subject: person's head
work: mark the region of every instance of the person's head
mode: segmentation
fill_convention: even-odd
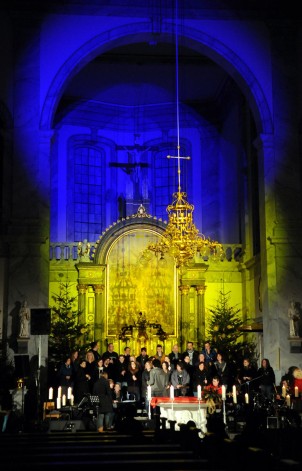
[[[205,350],[209,351],[211,347],[210,342],[211,341],[205,341],[204,347],[205,345]]]
[[[103,361],[103,365],[106,367],[108,367],[110,363],[110,358],[108,357],[109,358],[105,358]]]
[[[161,344],[158,344],[156,348],[157,352],[158,353],[162,353],[162,350],[163,348]]]
[[[212,380],[212,384],[214,387],[217,386],[215,387],[219,386],[220,380],[219,376],[215,375],[216,376],[213,376]]]
[[[97,351],[99,348],[99,342],[97,341],[93,341],[92,343],[91,341],[90,347],[91,345],[91,349]]]
[[[199,362],[204,362],[205,360],[205,354],[204,353],[200,353],[199,356]]]
[[[122,354],[120,354],[119,356],[119,360],[122,364],[125,360],[125,356]]]
[[[130,356],[130,347],[126,346],[124,349],[124,355]]]
[[[176,367],[176,368],[179,372],[182,371],[183,371],[183,363],[181,362],[177,362]]]
[[[71,359],[69,356],[67,359],[66,357],[65,364],[67,366],[69,366],[71,363]]]
[[[168,363],[170,366],[171,360],[170,362],[170,357],[167,355],[164,356],[164,361]]]
[[[217,360],[218,362],[222,362],[223,360],[223,354],[220,352],[218,352],[217,355]]]
[[[79,355],[79,354],[78,350],[75,350],[71,352],[71,359],[72,361],[78,359]]]
[[[81,359],[80,361],[80,365],[82,368],[86,368],[86,359]]]
[[[115,383],[114,386],[115,393],[120,393],[121,389],[121,384],[119,383]]]
[[[169,370],[169,363],[165,361],[163,361],[162,365],[162,369],[166,372],[170,371]]]
[[[263,358],[261,362],[261,367],[264,368],[268,368],[270,367],[270,363],[268,359],[267,358]]]
[[[205,368],[205,364],[202,360],[201,362],[199,362],[198,366],[199,370],[203,371]]]
[[[137,363],[135,359],[131,359],[133,360],[130,360],[129,367],[131,370],[134,370],[138,368],[138,367]]]
[[[144,369],[149,371],[153,368],[153,364],[151,360],[147,360],[145,364]]]
[[[184,355],[183,359],[184,363],[189,364],[190,364],[190,357],[187,353],[186,355]]]
[[[193,342],[189,341],[188,343],[187,341],[187,350],[192,351],[193,349]]]
[[[113,379],[109,378],[108,380],[110,388],[113,389],[115,384],[115,383]]]
[[[146,347],[142,347],[141,350],[141,354],[142,356],[146,356],[147,355],[147,351]]]
[[[173,353],[178,353],[179,352],[179,348],[178,344],[174,344],[172,348]]]
[[[250,365],[250,359],[248,358],[244,358],[243,361],[243,366],[245,367],[249,367]]]
[[[153,367],[156,368],[161,368],[161,364],[160,360],[155,358],[153,361]]]
[[[114,351],[114,347],[113,343],[109,343],[107,347],[108,352],[110,352],[110,353]]]
[[[88,351],[86,354],[86,361],[90,363],[94,361],[95,361],[95,359],[94,355],[92,351]]]
[[[104,362],[102,358],[100,358],[97,363],[98,365],[98,367],[102,367],[104,364]]]

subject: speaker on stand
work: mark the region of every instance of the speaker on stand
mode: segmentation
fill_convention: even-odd
[[[30,331],[31,335],[38,336],[38,356],[37,379],[37,405],[38,417],[40,417],[41,405],[41,380],[40,373],[41,375],[42,343],[42,335],[50,335],[51,319],[51,308],[31,308],[30,325]]]

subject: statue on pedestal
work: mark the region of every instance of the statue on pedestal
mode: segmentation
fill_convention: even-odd
[[[299,337],[300,335],[299,331],[301,316],[300,309],[299,311],[298,305],[299,303],[294,302],[296,301],[291,301],[288,309],[288,313],[290,332],[290,337]]]
[[[22,338],[29,338],[29,329],[30,315],[30,311],[27,305],[27,301],[24,301],[22,305],[21,306],[19,313],[20,327],[19,337]]]

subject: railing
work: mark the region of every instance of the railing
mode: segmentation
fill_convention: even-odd
[[[79,258],[78,255],[78,243],[76,242],[71,243],[63,242],[59,242],[55,243],[50,243],[50,253],[49,257],[50,261],[75,261]],[[226,254],[226,258],[225,260],[229,262],[233,260],[237,262],[242,261],[244,254],[241,244],[229,244],[223,246]],[[94,248],[94,243],[90,242],[91,252]]]

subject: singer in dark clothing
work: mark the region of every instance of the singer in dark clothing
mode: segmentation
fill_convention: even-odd
[[[94,383],[93,388],[93,395],[97,395],[99,398],[99,402],[97,422],[97,426],[98,432],[104,432],[104,424],[107,429],[110,429],[112,424],[112,416],[114,415],[112,391],[111,391],[108,380],[105,377],[102,376]]]
[[[269,360],[267,358],[263,358],[261,362],[261,365],[257,372],[257,377],[259,377],[259,387],[262,395],[270,400],[272,400],[274,396],[275,392],[275,374],[273,369],[270,364]]]

